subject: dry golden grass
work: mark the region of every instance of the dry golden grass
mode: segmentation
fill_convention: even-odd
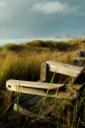
[[[81,43],[83,42],[80,40],[74,40],[67,42],[61,42],[49,41],[45,41],[35,40],[35,41],[28,43],[19,45],[13,44],[7,44],[4,46],[0,48],[0,87],[4,88],[6,80],[13,78],[14,79],[32,80],[38,80],[39,78],[39,72],[41,63],[45,61],[52,60],[68,63],[70,63],[75,54],[76,51],[81,48],[85,48],[85,43]]]

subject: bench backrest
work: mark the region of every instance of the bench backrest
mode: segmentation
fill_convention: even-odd
[[[53,73],[63,76],[66,76],[66,78],[71,77],[69,78],[74,78],[75,80],[83,73],[84,69],[84,67],[75,66],[75,65],[66,64],[54,61],[48,61],[46,62],[41,64],[40,79],[40,80],[44,81],[48,81],[47,80],[49,76],[50,72]]]

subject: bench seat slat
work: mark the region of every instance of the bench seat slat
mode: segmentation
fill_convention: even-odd
[[[30,94],[33,95],[46,96],[48,95],[48,97],[51,97],[59,99],[74,99],[75,98],[74,94],[77,95],[75,94],[77,93],[72,94],[69,92],[58,92],[57,93],[57,89],[56,92],[55,92],[51,94],[47,94],[47,92],[43,91],[45,90],[32,88],[27,88],[21,87],[19,86],[17,90],[16,86],[12,88],[11,91],[14,91],[18,93]]]
[[[48,89],[51,90],[59,88],[64,86],[64,84],[57,84],[49,83],[35,82],[27,81],[13,80],[8,80],[6,83],[6,88],[7,86],[8,90],[12,90],[12,88],[19,88],[17,87],[29,88],[42,89],[46,89],[44,90]]]

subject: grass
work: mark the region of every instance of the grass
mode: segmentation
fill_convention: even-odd
[[[85,48],[85,44],[84,41],[80,40],[72,40],[68,42],[64,42],[46,41],[36,40],[29,43],[27,42],[24,44],[16,45],[18,44],[6,44],[5,46],[1,46],[0,49],[0,88],[1,90],[5,89],[5,84],[8,79],[15,79],[24,80],[35,81],[39,80],[40,72],[40,67],[41,63],[45,61],[52,60],[68,63],[70,63],[78,50],[82,48],[84,49]],[[61,103],[55,100],[55,99],[51,101],[48,94],[49,90],[48,89],[47,94],[44,100],[40,101],[41,102],[37,104],[43,107],[40,108],[41,111],[38,111],[42,114],[44,111],[44,114],[49,113],[48,110],[53,111],[50,115],[51,119],[54,119],[56,123],[57,118],[59,121],[59,119],[62,114],[62,118],[63,120],[64,115],[63,111],[67,105],[69,103],[66,101],[64,101]],[[75,123],[76,125],[76,117],[77,111],[81,108],[80,106],[85,103],[85,99],[81,99],[76,105],[72,107],[73,112],[71,113],[69,109],[65,118],[67,118],[66,127],[64,128],[76,128]],[[78,127],[79,127],[80,122],[80,118],[78,118],[77,128]],[[71,115],[72,113],[74,117],[72,120],[72,115]],[[72,104],[69,104],[69,106],[72,106]],[[58,115],[59,118],[58,119],[56,115]],[[65,121],[61,121],[62,124]],[[51,84],[53,80],[52,78],[51,82]],[[55,107],[58,106],[58,108]],[[63,109],[62,110],[62,111],[59,110]],[[6,98],[5,101],[6,103]],[[37,107],[36,105],[35,107]]]
[[[50,60],[53,60],[65,62],[67,61],[68,62],[71,60],[72,56],[72,54],[75,54],[71,52],[69,53],[68,51],[67,54],[63,52],[57,52],[53,51],[55,52],[48,51],[44,52],[44,51],[40,53],[35,51],[35,50],[30,52],[29,51],[25,51],[17,53],[8,51],[10,52],[5,51],[2,55],[1,53],[0,60],[1,60],[0,63],[0,87],[4,87],[5,85],[6,80],[11,79],[17,79],[26,80],[30,80],[34,81],[39,79],[40,66],[42,62]]]

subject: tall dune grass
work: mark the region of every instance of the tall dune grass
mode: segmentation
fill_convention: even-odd
[[[43,52],[39,53],[35,51],[30,52],[30,53],[26,51],[26,52],[17,53],[16,55],[16,53],[12,53],[10,52],[5,55],[2,58],[1,56],[0,67],[0,87],[4,87],[5,85],[6,80],[11,79],[29,80],[35,81],[40,79],[39,78],[40,66],[42,62],[50,60],[54,60],[58,61],[67,62],[71,61],[73,55],[72,51],[70,54],[69,52],[66,54],[62,52],[50,52],[52,51]]]

